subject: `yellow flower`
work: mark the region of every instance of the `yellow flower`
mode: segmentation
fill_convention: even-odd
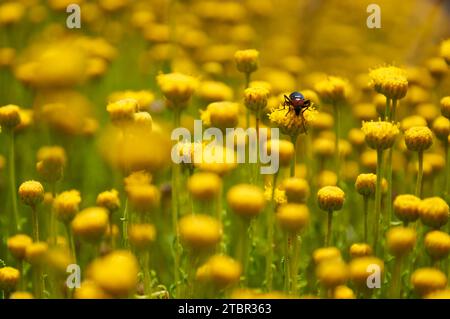
[[[240,50],[236,52],[235,51],[234,58],[238,71],[244,73],[249,74],[257,70],[258,69],[259,61],[259,53],[257,50],[251,49],[247,49],[249,50]]]
[[[433,141],[433,136],[431,131],[428,127],[422,126],[412,127],[408,129],[405,133],[405,142],[408,150],[413,151],[421,152],[427,149],[432,145]]]
[[[289,166],[295,154],[295,150],[294,145],[292,142],[285,140],[281,140],[269,139],[266,144],[266,150],[267,154],[271,154],[271,156],[277,156],[279,159],[279,163],[281,167],[285,167]]]
[[[48,244],[44,242],[34,242],[27,246],[26,249],[25,258],[27,262],[34,266],[40,266],[46,261],[48,250]]]
[[[214,247],[220,240],[222,236],[222,226],[217,220],[207,215],[195,214],[197,215],[187,215],[181,218],[178,225],[181,241],[192,249],[204,249]]]
[[[11,291],[14,290],[18,283],[20,279],[20,272],[16,269],[12,267],[2,267],[4,268],[0,268],[0,289],[7,291]]]
[[[425,236],[424,243],[427,253],[434,259],[440,259],[444,258],[449,255],[450,249],[450,235],[444,232],[435,230],[428,232]]]
[[[84,280],[81,284],[79,288],[75,289],[74,294],[74,298],[77,299],[107,299],[112,298],[112,296],[107,294],[101,287],[94,282],[89,280]]]
[[[450,299],[450,289],[445,289],[441,290],[437,290],[424,296],[425,299]]]
[[[32,244],[32,238],[25,234],[18,234],[8,238],[7,242],[7,246],[12,255],[16,258],[20,260],[24,259],[26,254],[26,248],[30,245]]]
[[[363,122],[362,129],[365,135],[365,139],[367,143],[372,149],[379,150],[384,150],[390,148],[394,144],[396,136],[399,134],[398,126],[392,123],[384,121],[373,121],[369,122]]]
[[[351,261],[349,265],[350,273],[350,278],[358,289],[365,290],[371,290],[367,285],[367,278],[371,275],[370,268],[371,265],[375,265],[379,266],[382,274],[384,273],[384,262],[380,259],[376,257],[366,256],[368,257],[361,257],[355,258]]]
[[[200,172],[192,175],[188,180],[187,187],[191,195],[195,198],[199,200],[205,200],[203,201],[211,200],[217,197],[220,193],[222,186],[222,182],[219,176],[213,173],[205,172]]]
[[[316,275],[318,279],[322,285],[328,288],[334,288],[341,285],[345,284],[348,278],[349,274],[349,270],[347,265],[343,261],[338,259],[333,259],[335,260],[330,260],[322,262],[318,265],[316,271]]]
[[[329,104],[338,103],[347,100],[350,94],[351,89],[349,84],[347,80],[340,77],[332,76],[328,76],[327,78],[320,81],[315,85],[315,90],[319,95],[322,101],[326,103],[331,103]]]
[[[442,115],[447,118],[450,119],[450,96],[445,96],[447,97],[444,97],[440,100],[441,110]]]
[[[319,157],[326,158],[333,157],[335,154],[335,144],[333,140],[328,138],[320,137],[313,141],[312,148],[313,153]]]
[[[132,98],[125,99],[119,100],[118,101],[107,104],[107,110],[110,116],[111,121],[116,125],[120,126],[121,125],[132,122],[134,119],[134,114],[138,108],[138,101]]]
[[[318,112],[313,108],[311,107],[303,112],[303,116],[297,116],[292,110],[289,112],[288,108],[280,107],[270,111],[269,118],[272,124],[280,128],[281,132],[291,137],[295,137],[300,134],[305,133],[308,128],[314,121]]]
[[[418,294],[422,296],[427,295],[431,293],[445,288],[447,283],[447,279],[444,273],[437,269],[433,268],[418,268],[411,276],[411,282],[415,290]]]
[[[31,206],[35,206],[43,201],[44,197],[44,189],[41,183],[40,183],[36,181],[28,181],[21,184],[18,191],[20,198],[24,203],[25,204]]]
[[[124,178],[125,189],[129,188],[130,187],[144,185],[150,185],[152,178],[151,174],[145,171],[141,170],[142,171],[137,171],[133,172],[128,176]]]
[[[25,12],[25,5],[19,2],[14,2],[10,1],[12,2],[7,2],[0,5],[0,25],[4,26],[14,24],[20,21],[22,18]]]
[[[269,94],[269,90],[263,87],[250,87],[244,90],[244,103],[247,108],[252,111],[257,112],[257,114],[266,107]]]
[[[159,206],[160,198],[160,191],[156,186],[152,185],[138,185],[140,186],[127,187],[126,192],[127,190],[127,195],[131,205],[137,212],[142,213],[152,212],[156,208]]]
[[[435,58],[430,58],[426,63],[428,70],[433,77],[434,78],[439,81],[445,76],[448,71],[448,66],[446,62],[443,58],[437,57],[433,57]]]
[[[34,299],[33,295],[31,293],[23,291],[18,291],[11,293],[11,294],[9,298],[12,299]]]
[[[59,220],[65,223],[67,223],[71,221],[79,211],[79,204],[81,203],[81,199],[80,192],[76,190],[71,190],[69,191],[65,191],[57,195],[52,204],[54,213]]]
[[[308,183],[305,179],[294,177],[283,180],[282,184],[282,188],[285,192],[288,202],[293,203],[305,203],[310,194],[310,188]]]
[[[317,265],[323,262],[334,260],[341,260],[341,254],[338,248],[334,247],[322,247],[324,248],[319,248],[313,251],[313,260],[316,265]]]
[[[406,131],[411,128],[414,127],[416,127],[427,126],[427,122],[426,119],[421,116],[417,115],[413,115],[406,117],[402,120],[400,124],[402,131]]]
[[[71,223],[72,229],[75,235],[80,237],[88,241],[98,241],[105,233],[108,226],[108,213],[106,209],[101,207],[90,207],[83,210],[77,214]]]
[[[393,202],[394,212],[397,217],[404,222],[412,222],[418,219],[419,215],[419,208],[421,201],[418,197],[413,195],[405,194],[403,195],[398,195]]]
[[[63,148],[58,146],[48,146],[40,148],[37,154],[37,158],[38,162],[36,166],[38,172],[42,177],[45,180],[49,182],[54,182],[62,178],[63,170],[66,163],[66,154]]]
[[[355,299],[356,297],[352,289],[344,285],[339,285],[341,286],[337,286],[334,290],[334,299]]]
[[[119,209],[120,205],[120,202],[118,190],[112,189],[111,190],[102,192],[97,196],[96,203],[97,206],[103,207],[109,210],[109,212],[113,212]]]
[[[282,229],[286,230],[286,231],[295,233],[299,232],[306,227],[309,222],[309,214],[310,216],[309,210],[307,206],[303,204],[286,204],[280,206],[276,214],[276,217]]]
[[[362,174],[358,175],[358,176],[355,183],[355,187],[358,193],[364,196],[373,196],[375,193],[376,184],[377,176],[374,174],[370,173],[368,174]]]
[[[446,143],[450,134],[450,120],[443,116],[440,116],[434,120],[432,126],[432,128],[437,138],[443,142]]]
[[[265,205],[265,200],[263,191],[258,187],[253,185],[247,184],[241,184],[233,186],[228,192],[227,195],[227,201],[230,208],[237,214],[243,217],[251,218],[256,216],[261,213]]]
[[[311,125],[314,131],[325,131],[330,130],[333,128],[334,124],[334,117],[330,114],[324,112],[320,112],[315,115],[314,121],[312,121]]]
[[[223,101],[229,101],[233,99],[233,90],[227,85],[221,82],[211,81],[203,81],[200,85],[197,91],[197,94],[200,98],[209,103]]]
[[[408,82],[405,71],[399,68],[392,66],[385,66],[374,69],[370,71],[369,75],[371,79],[371,85],[374,87],[375,91],[386,96],[387,98],[392,99],[399,99],[403,98],[406,94],[408,89]]]
[[[198,84],[198,80],[193,77],[179,73],[171,73],[167,74],[161,74],[157,76],[157,82],[161,90],[166,98],[171,102],[170,107],[182,108],[186,107],[186,104],[196,89]]]
[[[16,55],[16,53],[15,49],[6,47],[4,48],[0,48],[0,68],[4,67],[8,67],[12,65],[13,65],[14,60]]]
[[[15,128],[16,126],[20,124],[20,109],[19,107],[15,105],[10,104],[0,107],[0,127],[5,130],[11,130]]]
[[[238,123],[239,109],[239,104],[232,102],[226,102],[216,102],[210,103],[207,107],[205,111],[201,110],[201,119],[205,126],[210,126],[219,128],[223,130],[227,128],[231,128],[235,127]]]
[[[405,227],[397,226],[399,227],[394,227],[388,230],[386,234],[386,244],[388,249],[391,254],[397,257],[402,256],[410,252],[414,247],[416,243],[416,232],[414,229]]]
[[[433,228],[439,228],[446,224],[449,218],[449,207],[446,202],[442,199],[438,197],[431,197],[425,199],[420,202],[419,207],[419,215],[422,223]]]
[[[361,150],[365,145],[365,135],[361,129],[357,128],[353,128],[349,131],[348,135],[348,139],[352,146],[358,148],[356,149]]]
[[[440,47],[440,55],[443,59],[444,58],[448,65],[450,65],[450,39],[445,39],[447,40],[442,41]]]
[[[336,211],[341,209],[343,205],[345,198],[345,193],[339,187],[333,186],[325,186],[318,191],[317,196],[319,206],[322,210],[327,211]]]
[[[223,288],[233,284],[239,282],[242,268],[239,262],[228,256],[219,254],[211,256],[204,265],[200,266],[198,270],[196,275],[198,280],[207,282],[211,282],[219,288]]]
[[[371,256],[373,252],[371,246],[366,243],[355,243],[350,246],[349,252],[352,259],[355,258],[369,256]]]
[[[155,240],[156,236],[156,229],[154,225],[150,224],[133,224],[129,226],[128,232],[129,240],[132,245],[138,249],[145,249],[149,247]]]
[[[326,170],[322,170],[317,177],[317,186],[321,188],[323,187],[330,186],[336,186],[338,181],[336,173],[334,171]]]
[[[139,266],[135,256],[131,252],[123,250],[117,250],[119,251],[114,251],[107,255],[94,260],[88,267],[86,276],[107,293],[117,298],[126,297],[131,295],[135,291],[138,280],[138,276]]]
[[[147,90],[143,90],[137,91],[125,90],[127,91],[116,91],[109,95],[108,100],[112,103],[117,102],[121,100],[126,100],[131,99],[137,101],[137,111],[144,111],[149,110],[150,106],[156,98],[153,93]]]
[[[274,202],[278,205],[286,204],[287,203],[286,192],[280,188],[276,187],[275,189],[274,196]],[[264,194],[265,200],[269,203],[272,199],[272,191],[273,189],[271,184],[270,183],[267,185],[265,185]]]

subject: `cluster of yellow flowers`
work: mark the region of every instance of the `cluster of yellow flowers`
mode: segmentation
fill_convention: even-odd
[[[233,1],[61,0],[10,0],[0,3],[0,261],[0,297],[7,298],[362,298],[449,298],[450,213],[450,49],[448,13],[436,4],[435,16],[416,16],[432,7],[429,1],[405,2],[378,0],[383,10],[383,29],[372,30],[360,24],[360,12],[367,12],[360,2],[298,0],[294,11],[292,1],[258,0]],[[197,137],[199,119],[203,130],[215,128],[234,143],[218,146],[211,153],[205,136]],[[238,161],[264,151],[278,157],[279,170],[267,175],[259,174],[264,159],[256,155],[256,163]],[[76,3],[81,7],[81,29],[68,29],[64,23],[67,5]],[[79,265],[81,287],[69,287],[66,281],[71,264]],[[181,126],[194,138],[175,142],[171,132]],[[248,128],[255,128],[257,146],[252,150],[250,136]],[[279,128],[279,137],[273,133],[265,128]],[[415,27],[410,24],[412,17],[420,20]],[[232,135],[227,128],[243,128]],[[171,161],[176,156],[192,161]],[[297,22],[310,20],[299,29]]]

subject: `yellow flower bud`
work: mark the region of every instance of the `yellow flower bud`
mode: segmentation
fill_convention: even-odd
[[[197,279],[201,281],[211,282],[219,288],[223,288],[228,286],[239,282],[242,269],[240,263],[236,261],[232,258],[228,256],[224,255],[214,255],[208,259],[208,261],[197,270]]]
[[[351,88],[347,80],[339,77],[334,76],[330,76],[325,79],[318,82],[315,87],[315,91],[317,92],[323,102],[327,103],[338,103],[343,101],[347,99],[350,93]]]
[[[447,279],[444,273],[437,269],[433,268],[419,268],[412,273],[411,278],[411,282],[413,286],[415,291],[421,296],[423,296],[431,293],[445,288],[447,283]]]
[[[441,110],[442,115],[447,118],[450,119],[450,96],[445,96],[447,97],[444,97],[440,100]]]
[[[157,82],[160,88],[164,95],[170,102],[169,107],[174,108],[185,108],[188,101],[196,89],[198,85],[198,81],[193,77],[179,73],[171,73],[167,74],[161,74],[157,76]]]
[[[24,259],[26,254],[26,248],[30,245],[32,244],[32,239],[28,235],[22,234],[18,234],[8,238],[7,245],[7,246],[12,255],[16,258],[20,260]]]
[[[28,181],[23,183],[22,183],[19,188],[19,194],[20,198],[24,203],[25,204],[31,206],[35,206],[43,201],[44,197],[44,189],[41,183],[40,183],[36,181]]]
[[[81,203],[81,199],[80,192],[76,190],[66,191],[61,193],[57,195],[52,204],[53,208],[53,212],[56,216],[58,220],[62,221],[63,223],[67,223],[71,221],[79,211],[79,204]]]
[[[436,260],[444,258],[449,255],[450,249],[450,235],[444,232],[435,230],[429,232],[425,235],[424,244],[427,252],[432,258]]]
[[[66,155],[64,149],[58,146],[41,147],[37,154],[38,162],[36,166],[38,172],[42,177],[45,180],[49,182],[54,182],[62,178],[63,170],[66,163]]]
[[[416,243],[416,233],[415,229],[398,226],[399,227],[394,227],[388,230],[386,234],[386,244],[388,249],[391,254],[397,257],[403,256],[411,251],[414,247]]]
[[[358,193],[364,196],[372,196],[376,193],[375,192],[377,177],[375,174],[370,173],[368,174],[362,174],[358,175],[358,176],[355,183],[355,187]]]
[[[219,128],[223,130],[227,128],[232,128],[237,126],[239,118],[239,104],[232,102],[213,102],[207,106],[206,110],[201,112],[201,118],[205,125]]]
[[[96,205],[108,209],[109,212],[113,212],[119,209],[120,205],[120,202],[118,190],[112,189],[109,191],[105,191],[98,194],[96,201]]]
[[[404,222],[412,222],[418,219],[419,215],[419,207],[421,200],[417,197],[413,195],[406,194],[402,195],[398,195],[395,199],[393,204],[394,210],[395,215]]]
[[[11,293],[11,294],[9,298],[12,299],[34,299],[34,297],[31,293],[23,291],[18,291]]]
[[[389,122],[383,121],[372,121],[370,122],[364,122],[362,128],[365,135],[365,139],[367,143],[372,149],[379,150],[384,150],[390,148],[394,144],[396,136],[400,133],[397,126]]]
[[[325,211],[336,211],[341,209],[343,205],[345,198],[345,193],[339,187],[333,186],[325,186],[320,189],[317,194],[318,203],[320,208]]]
[[[252,111],[257,112],[261,111],[262,110],[266,107],[269,94],[269,90],[263,87],[250,87],[245,90],[244,95],[244,103],[247,108]]]
[[[84,280],[86,281],[83,281],[78,289],[75,289],[74,296],[75,299],[107,299],[112,298],[112,296],[107,294],[104,290],[94,282],[89,280]]]
[[[282,189],[284,189],[288,202],[297,203],[305,203],[310,194],[310,188],[308,183],[305,179],[294,177],[285,179],[282,183]]]
[[[15,289],[15,288],[19,282],[21,273],[16,269],[12,267],[2,267],[4,268],[0,268],[0,289],[7,291],[11,291]]]
[[[341,286],[337,286],[334,290],[334,299],[355,299],[356,297],[352,289],[344,285],[339,285]]]
[[[445,59],[446,62],[449,66],[450,64],[450,39],[446,39],[441,42],[440,49],[440,56]]]
[[[247,184],[241,184],[234,186],[228,191],[227,196],[227,201],[230,208],[237,214],[243,217],[251,218],[256,216],[261,213],[265,205],[264,192],[258,187],[253,185]]]
[[[355,243],[350,246],[350,248],[349,252],[352,259],[355,258],[362,257],[371,256],[373,252],[371,246],[365,243]]]
[[[222,226],[217,220],[207,215],[195,214],[197,215],[187,215],[181,218],[178,225],[181,241],[192,249],[204,249],[211,248],[218,244],[222,236]]]
[[[335,259],[330,261],[321,262],[317,267],[316,271],[316,275],[321,284],[327,288],[334,288],[341,285],[345,284],[347,280],[349,275],[349,271],[348,266],[341,260]]]
[[[413,151],[421,152],[427,149],[432,145],[433,141],[433,136],[431,131],[428,127],[421,126],[417,127],[412,127],[408,129],[405,133],[405,142],[408,150]]]
[[[160,191],[156,186],[152,185],[142,185],[138,186],[134,186],[126,188],[128,198],[131,205],[137,212],[142,213],[152,212],[152,211],[159,206],[160,200]]]
[[[234,58],[238,71],[244,73],[249,74],[257,70],[258,69],[259,61],[259,53],[257,50],[251,49],[247,49],[249,50],[240,50],[235,52]]]
[[[156,229],[154,225],[150,224],[133,224],[129,226],[128,233],[129,240],[132,245],[138,249],[145,249],[149,247],[155,240],[156,236]]]
[[[442,199],[438,197],[430,197],[432,198],[427,198],[421,201],[419,205],[419,215],[421,219],[422,223],[433,228],[439,228],[446,224],[449,218],[449,207],[446,202]]]
[[[44,242],[34,242],[26,247],[25,260],[34,266],[40,266],[46,261],[48,250],[48,244]]]
[[[193,174],[188,180],[187,186],[190,193],[193,197],[197,199],[206,201],[215,199],[220,193],[222,186],[222,182],[220,178],[217,174],[206,172],[198,172],[200,173]]]
[[[305,228],[309,222],[309,214],[310,216],[309,210],[307,206],[303,204],[287,204],[279,206],[276,217],[282,229],[288,232],[292,232],[297,233]]]
[[[450,134],[450,120],[443,116],[440,116],[434,120],[432,126],[433,131],[438,139],[445,143],[448,139],[448,137]]]
[[[71,223],[71,225],[74,235],[78,236],[88,241],[98,241],[105,233],[108,226],[108,213],[106,209],[101,207],[90,207],[83,210],[77,214]]]
[[[266,144],[267,151],[268,155],[270,152],[271,156],[278,156],[279,158],[279,162],[280,166],[284,167],[289,166],[295,153],[295,149],[293,144],[289,141],[285,140],[276,140],[270,139]]]
[[[205,81],[200,84],[198,89],[197,94],[201,99],[209,103],[221,101],[229,101],[233,99],[233,90],[227,85],[221,82],[209,81]]]
[[[377,68],[370,71],[369,76],[371,79],[371,85],[374,87],[375,91],[386,96],[387,98],[394,99],[399,99],[403,98],[406,94],[408,89],[408,83],[405,71],[399,68],[392,66],[386,66]]]
[[[313,251],[313,259],[315,264],[317,265],[323,262],[333,260],[341,260],[341,254],[339,249],[335,247],[322,247],[324,248],[319,248]]]
[[[350,278],[357,288],[361,290],[371,290],[367,285],[367,279],[372,273],[373,269],[369,269],[372,265],[376,265],[380,267],[381,275],[384,273],[384,263],[381,259],[374,257],[366,256],[368,257],[363,257],[355,258],[351,261],[349,265],[350,273]]]

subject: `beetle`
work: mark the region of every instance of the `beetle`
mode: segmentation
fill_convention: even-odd
[[[305,120],[303,116],[303,113],[311,106],[311,102],[309,99],[305,99],[304,95],[302,93],[294,91],[288,96],[284,95],[284,102],[281,104],[285,107],[289,107],[289,109],[287,113],[286,112],[286,116],[293,110],[296,116],[301,116],[302,120],[303,127],[305,130],[305,123],[304,125]]]

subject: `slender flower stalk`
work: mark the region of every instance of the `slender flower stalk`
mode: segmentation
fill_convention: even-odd
[[[330,246],[331,242],[332,234],[332,226],[333,212],[341,209],[344,203],[345,197],[345,193],[339,187],[333,186],[325,186],[319,190],[317,194],[317,198],[319,206],[323,211],[327,212],[327,230],[325,240],[325,245],[326,247]]]
[[[9,179],[11,195],[11,201],[13,209],[12,209],[16,231],[20,231],[21,229],[20,215],[19,215],[17,199],[16,189],[17,189],[16,185],[15,164],[15,144],[14,133],[12,130],[9,134],[9,142],[10,140],[8,156],[9,175]]]
[[[272,188],[271,195],[271,202],[270,209],[267,210],[267,235],[268,251],[266,255],[266,273],[265,277],[266,283],[266,287],[267,291],[272,291],[273,273],[273,269],[272,265],[273,259],[274,234],[274,219],[276,212],[275,193],[277,180],[278,176],[278,171],[273,176]]]

